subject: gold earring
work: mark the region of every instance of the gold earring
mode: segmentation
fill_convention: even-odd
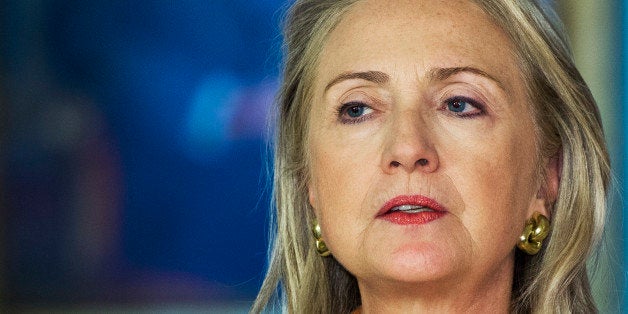
[[[530,255],[534,255],[538,253],[542,246],[542,241],[546,238],[549,233],[550,229],[550,224],[548,218],[538,212],[534,212],[531,218],[527,220],[523,233],[520,237],[518,242],[517,247],[526,253]]]
[[[319,255],[323,257],[329,256],[331,253],[327,247],[323,239],[322,240],[322,235],[320,226],[316,220],[315,219],[312,229],[316,242],[316,249]]]

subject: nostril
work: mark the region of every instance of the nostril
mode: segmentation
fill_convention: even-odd
[[[401,164],[400,162],[396,161],[392,161],[391,164],[392,167],[396,167],[395,168],[400,166]]]
[[[423,158],[421,160],[420,158],[417,162],[418,165],[423,166],[424,166],[428,164],[428,160]]]

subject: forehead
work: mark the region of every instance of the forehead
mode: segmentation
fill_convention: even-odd
[[[319,77],[348,71],[369,70],[380,70],[397,72],[412,71],[418,75],[426,73],[430,68],[439,67],[470,66],[477,67],[507,83],[517,79],[519,75],[511,42],[503,30],[493,23],[489,17],[472,1],[440,0],[413,1],[395,0],[390,1],[382,0],[375,1],[365,0],[357,3],[349,10],[329,36],[323,49],[319,63]]]

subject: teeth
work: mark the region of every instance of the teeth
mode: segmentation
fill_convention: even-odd
[[[390,210],[391,212],[398,211],[402,211],[408,213],[418,213],[428,211],[433,211],[431,208],[418,205],[402,205],[394,207]]]

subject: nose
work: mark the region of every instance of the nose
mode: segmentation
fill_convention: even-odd
[[[434,146],[434,141],[433,132],[429,125],[420,118],[420,114],[416,112],[402,112],[392,120],[384,147],[382,159],[382,167],[385,173],[392,174],[402,170],[408,173],[419,171],[426,173],[430,173],[436,171],[439,166],[439,160],[437,152]]]

